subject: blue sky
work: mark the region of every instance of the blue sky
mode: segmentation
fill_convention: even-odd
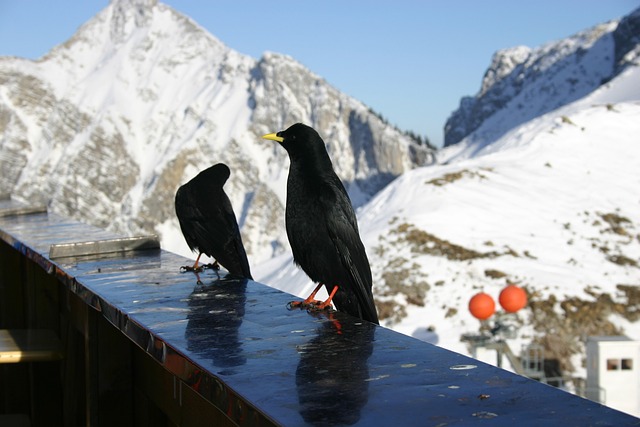
[[[528,2],[509,0],[449,0],[429,1],[407,0],[282,0],[269,2],[262,0],[164,0],[166,4],[195,20],[228,46],[258,59],[265,50],[289,54],[342,91],[364,102],[400,128],[428,136],[437,145],[441,145],[444,123],[463,95],[475,95],[495,50],[518,45],[536,46],[571,35],[596,24],[621,17],[640,6],[640,0],[541,0]],[[107,0],[0,0],[0,56],[13,55],[35,59],[72,36],[76,29],[109,4]]]

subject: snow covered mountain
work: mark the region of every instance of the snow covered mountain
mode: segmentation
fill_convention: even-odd
[[[617,76],[630,64],[634,62],[640,53],[640,9],[620,20],[601,24],[568,38],[546,44],[537,48],[521,46],[500,50],[493,57],[490,65],[483,78],[481,88],[476,96],[463,98],[458,109],[452,113],[445,126],[445,147],[458,143],[465,137],[489,143],[499,138],[514,127],[583,97]]]
[[[73,37],[36,62],[7,56],[0,60],[0,191],[19,199],[48,204],[51,210],[129,235],[159,232],[164,247],[186,255],[190,253],[179,231],[173,207],[175,190],[199,171],[219,161],[228,164],[233,174],[225,187],[238,216],[250,260],[256,263],[286,249],[283,216],[288,158],[281,148],[260,138],[262,134],[277,131],[299,121],[315,126],[325,138],[338,172],[358,205],[363,203],[395,177],[429,160],[431,151],[384,122],[360,102],[341,93],[290,57],[269,52],[257,61],[232,50],[188,18],[154,0],[113,0],[110,5],[79,29]]]
[[[627,53],[625,66],[615,77],[570,103],[562,93],[556,108],[524,122],[522,111],[511,104],[500,111],[501,120],[487,119],[478,128],[484,137],[470,136],[438,153],[439,164],[406,171],[358,211],[362,234],[371,262],[374,280],[374,293],[383,325],[468,355],[470,348],[460,339],[464,333],[488,332],[494,321],[482,325],[467,309],[470,297],[480,291],[487,292],[496,299],[507,283],[515,283],[528,290],[529,307],[502,320],[518,330],[515,338],[507,340],[517,354],[522,344],[540,343],[548,358],[557,360],[564,374],[583,375],[584,340],[587,336],[625,333],[633,339],[640,339],[640,156],[640,62],[637,55]],[[264,282],[304,297],[313,288],[306,276],[293,265],[287,253],[259,266],[254,273]],[[602,65],[602,55],[584,51],[583,56],[595,62],[581,62],[587,77],[592,69],[613,68],[614,56]],[[530,105],[547,104],[549,97],[534,98],[531,92]],[[502,123],[522,123],[507,131]],[[601,27],[613,32],[617,23],[611,23]],[[629,52],[639,52],[637,38]],[[558,61],[556,49],[549,49],[549,54]],[[579,79],[574,87],[585,87]],[[573,38],[553,45],[573,42]],[[538,57],[543,64],[549,58]]]

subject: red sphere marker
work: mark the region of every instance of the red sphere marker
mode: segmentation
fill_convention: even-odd
[[[526,292],[521,288],[515,285],[509,285],[500,292],[499,298],[499,302],[502,307],[506,312],[513,313],[525,307],[527,303],[527,299]]]
[[[485,293],[481,292],[473,296],[469,302],[469,309],[472,315],[480,320],[486,320],[494,314],[495,310],[495,303],[492,297]]]

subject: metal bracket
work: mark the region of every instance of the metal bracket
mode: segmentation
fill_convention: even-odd
[[[49,259],[69,257],[87,256],[134,251],[156,249],[160,249],[160,243],[157,234],[150,236],[138,236],[134,237],[72,243],[54,244],[50,245]]]

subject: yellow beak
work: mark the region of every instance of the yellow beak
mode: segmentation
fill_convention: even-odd
[[[262,138],[275,141],[280,142],[280,143],[284,141],[284,138],[283,138],[279,136],[278,137],[276,133],[272,133],[264,135],[263,134]]]

